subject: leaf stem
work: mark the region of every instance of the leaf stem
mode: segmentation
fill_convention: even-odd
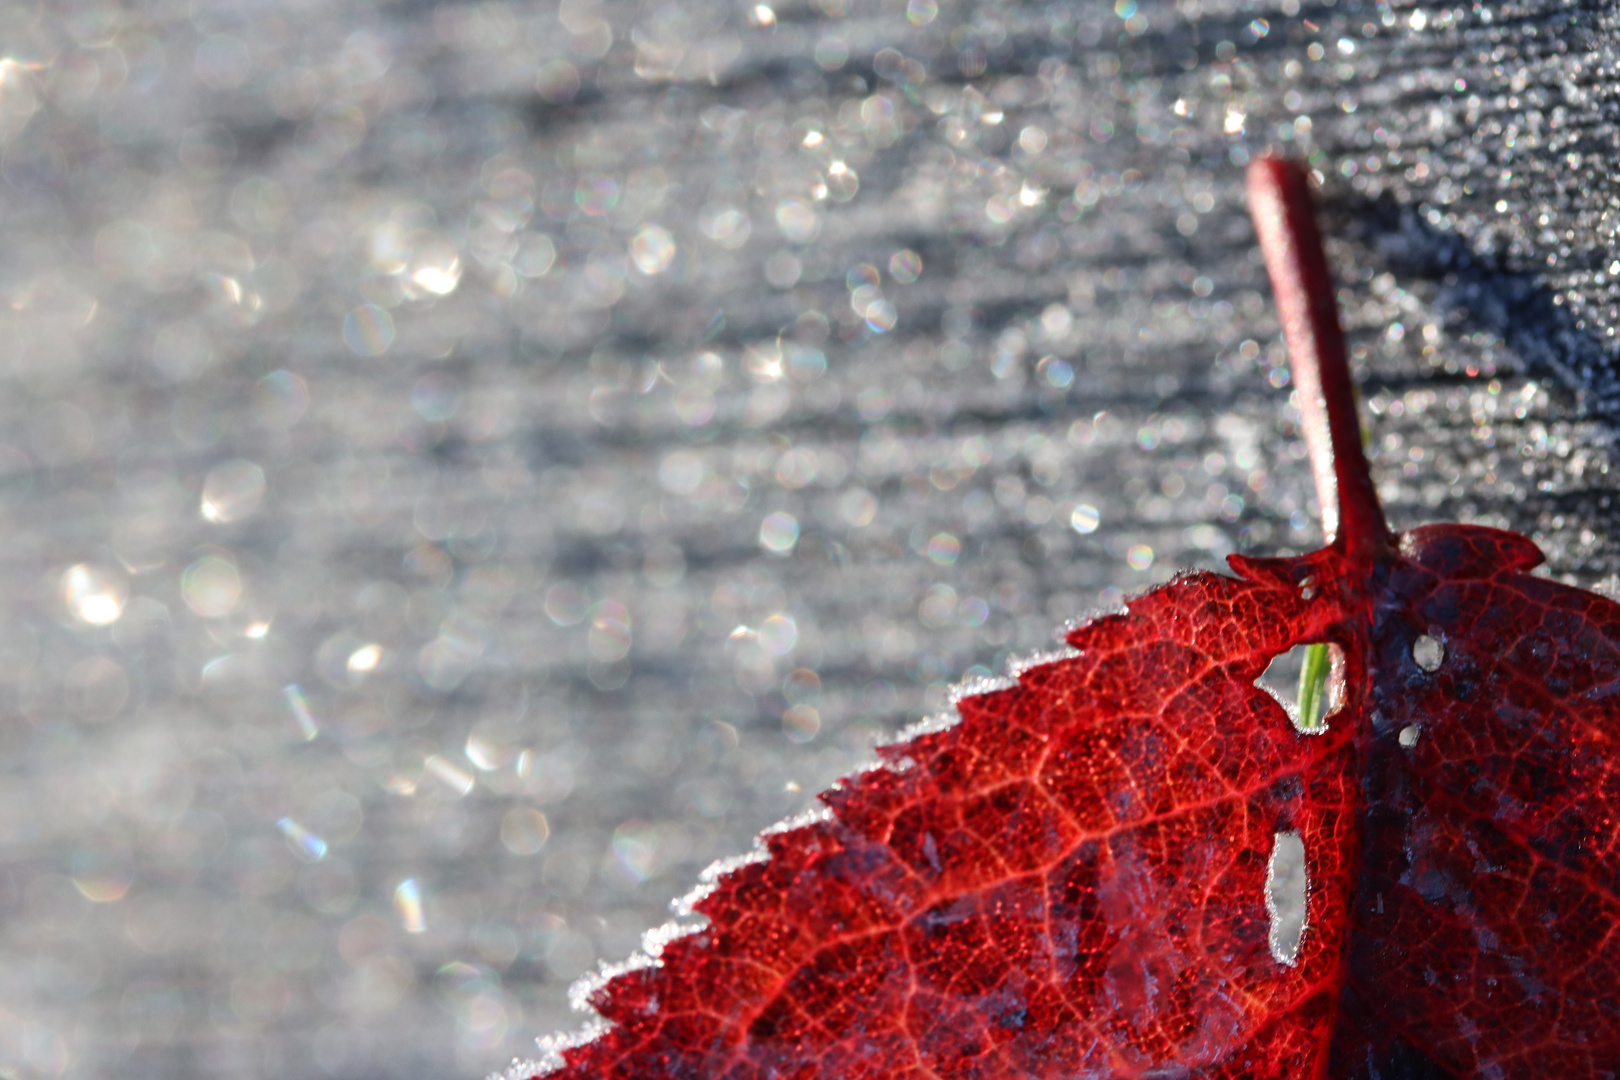
[[[1336,298],[1314,212],[1308,176],[1297,162],[1267,157],[1251,163],[1246,176],[1249,205],[1278,307],[1322,514],[1324,534],[1330,544],[1342,540],[1350,557],[1367,557],[1392,541],[1369,471],[1356,412],[1354,391],[1336,305]]]

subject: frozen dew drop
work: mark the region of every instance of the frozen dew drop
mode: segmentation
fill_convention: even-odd
[[[556,250],[554,242],[543,233],[527,234],[519,240],[517,250],[512,263],[514,271],[524,278],[532,280],[545,277],[553,267],[556,261]]]
[[[40,107],[30,75],[30,65],[8,56],[0,60],[0,132],[9,135],[19,131]]]
[[[577,584],[565,581],[554,585],[547,591],[544,608],[549,618],[558,626],[571,626],[577,624],[583,620],[588,610],[587,596]]]
[[[1292,966],[1297,962],[1306,923],[1308,883],[1305,846],[1300,834],[1293,831],[1279,831],[1274,836],[1274,846],[1268,868],[1265,887],[1265,905],[1270,921],[1269,944],[1272,955],[1281,964]]]
[[[253,515],[261,506],[266,488],[265,474],[260,467],[249,461],[235,459],[216,466],[208,473],[203,486],[199,509],[200,515],[209,522],[219,524],[238,521]]]
[[[789,707],[782,715],[782,726],[784,734],[792,743],[801,744],[810,742],[819,734],[822,722],[818,711],[814,706],[807,704],[800,704]]]
[[[464,797],[473,791],[476,784],[475,778],[465,770],[438,754],[428,755],[424,762],[424,771],[438,780],[457,797]]]
[[[876,290],[881,285],[881,274],[872,264],[860,263],[846,271],[845,282],[846,286],[853,294],[863,286]]]
[[[876,517],[878,506],[876,498],[865,489],[855,488],[845,493],[839,500],[839,512],[844,522],[852,528],[863,528],[871,524]]]
[[[1072,384],[1074,377],[1073,367],[1066,361],[1053,356],[1042,357],[1037,366],[1037,375],[1055,389],[1066,389]]]
[[[746,213],[736,207],[720,204],[708,204],[699,211],[698,222],[702,232],[718,245],[727,250],[737,250],[743,246],[751,234],[752,224]]]
[[[555,104],[565,103],[572,100],[579,91],[581,83],[577,68],[566,60],[556,59],[540,66],[535,79],[536,91],[543,100]]]
[[[671,265],[677,252],[677,246],[672,235],[668,230],[656,225],[647,225],[642,228],[631,241],[629,250],[632,262],[642,274],[650,276],[660,274]]]
[[[588,175],[580,177],[576,185],[574,200],[579,210],[589,217],[601,217],[617,206],[621,196],[620,185],[614,177],[605,175]]]
[[[1420,732],[1420,727],[1416,725],[1409,725],[1401,729],[1398,735],[1398,741],[1401,748],[1410,749],[1416,745]]]
[[[843,67],[850,57],[850,46],[840,37],[829,35],[816,42],[812,56],[816,63],[825,71],[836,71]],[[805,146],[810,147],[822,145],[826,138],[819,132],[813,132],[806,135]],[[811,135],[815,135],[815,140],[811,142]]]
[[[891,256],[888,265],[891,277],[897,282],[904,284],[910,284],[916,281],[921,274],[923,265],[920,255],[909,249],[902,249]]]
[[[71,877],[74,887],[91,903],[107,903],[119,901],[126,895],[135,878],[135,860],[132,852],[121,845],[99,845],[75,850],[70,859]]]
[[[936,0],[909,0],[906,17],[913,25],[922,26],[932,22],[938,16],[939,6]]]
[[[1444,659],[1444,645],[1437,639],[1427,634],[1419,635],[1413,645],[1412,652],[1414,662],[1424,671],[1432,673],[1438,670]]]
[[[816,239],[822,227],[821,217],[812,201],[798,196],[790,196],[781,200],[776,208],[774,216],[779,229],[784,238],[794,243],[807,244]]]
[[[207,555],[189,565],[182,575],[181,589],[182,599],[193,612],[205,618],[221,618],[231,613],[240,601],[243,589],[239,572],[233,561],[214,555]]]
[[[887,392],[881,387],[868,387],[857,396],[856,405],[861,418],[868,422],[876,422],[887,416],[892,406],[892,400]]]
[[[549,839],[549,824],[544,813],[531,807],[518,807],[511,810],[503,817],[500,829],[501,842],[511,853],[522,856],[534,855],[542,849]]]
[[[1052,303],[1042,310],[1040,321],[1042,330],[1050,337],[1055,338],[1068,334],[1074,326],[1074,314],[1064,304]]]
[[[402,927],[406,933],[417,934],[425,932],[426,926],[422,894],[419,884],[414,878],[407,878],[400,882],[394,893],[394,907]]]
[[[1070,526],[1076,532],[1082,534],[1089,534],[1096,531],[1100,522],[1100,514],[1096,507],[1086,503],[1081,503],[1074,508],[1070,516]]]
[[[307,862],[315,862],[324,858],[328,851],[328,845],[322,838],[312,833],[292,818],[283,816],[276,824],[296,856]]]
[[[309,408],[310,394],[307,380],[283,368],[265,376],[255,384],[252,400],[256,419],[265,426],[275,429],[285,429],[294,426]]]
[[[69,612],[79,622],[93,626],[107,626],[117,621],[122,616],[126,598],[126,590],[121,576],[110,570],[90,564],[75,564],[64,571],[61,581],[61,594]]]
[[[466,758],[481,771],[487,772],[497,771],[510,762],[515,756],[510,747],[505,746],[490,735],[475,729],[468,736],[464,744],[463,751]]]
[[[423,376],[413,385],[411,398],[413,408],[422,419],[430,423],[445,423],[453,417],[459,407],[461,398],[460,388],[455,379],[443,373],[433,372]]]
[[[345,317],[342,326],[342,336],[345,343],[354,354],[361,357],[376,357],[387,351],[393,342],[395,334],[393,319],[386,309],[374,304],[366,303],[353,308]]]
[[[307,698],[301,687],[296,684],[289,684],[283,690],[283,698],[297,725],[300,734],[305,742],[310,741],[319,735],[319,728],[310,708]]]
[[[773,286],[780,289],[788,289],[798,283],[803,271],[803,265],[799,259],[787,251],[778,251],[769,257],[764,266],[765,278]]]
[[[662,486],[672,494],[685,496],[695,493],[708,477],[708,468],[703,455],[685,448],[675,450],[665,456],[658,468],[658,477]]]
[[[383,647],[375,643],[370,643],[354,650],[347,659],[346,668],[350,677],[364,677],[376,670],[383,656]]]
[[[447,242],[433,242],[425,245],[414,253],[410,267],[410,279],[413,285],[427,293],[436,296],[446,296],[455,291],[462,277],[464,265],[457,250]]]
[[[942,532],[931,538],[927,544],[926,553],[929,560],[939,566],[953,565],[957,560],[961,551],[961,543],[953,534]]]
[[[631,614],[625,605],[615,600],[605,599],[592,606],[590,624],[587,634],[588,650],[592,659],[600,663],[611,664],[624,659],[631,651],[633,644],[632,620]]]
[[[756,633],[756,639],[761,647],[770,655],[776,657],[786,656],[796,647],[799,636],[796,620],[791,616],[784,613],[776,613],[763,620]]]
[[[855,170],[842,160],[835,160],[828,165],[826,177],[826,184],[829,194],[835,201],[846,202],[853,198],[859,189],[859,177]]]
[[[825,374],[827,370],[826,354],[819,349],[808,347],[798,347],[791,350],[788,362],[789,374],[800,381],[808,381],[816,379]]]
[[[759,532],[759,542],[769,552],[776,555],[786,555],[792,552],[798,541],[800,534],[799,523],[793,515],[785,512],[774,512],[763,519]]]
[[[864,315],[868,328],[875,333],[885,333],[894,329],[898,320],[898,311],[893,303],[885,299],[878,299],[865,306]]]

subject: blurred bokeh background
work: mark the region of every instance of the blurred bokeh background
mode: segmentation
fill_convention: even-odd
[[[1442,515],[1533,533],[1565,579],[1609,588],[1616,257],[1611,14],[1576,4],[896,0],[381,2],[358,0],[10,0],[0,7],[0,1077],[475,1077],[536,1054],[535,1037],[578,1026],[566,989],[579,975],[628,955],[702,870],[869,758],[872,742],[949,707],[950,687],[1056,643],[1052,631],[1191,566],[1219,566],[1226,553],[1303,551],[1320,539],[1276,325],[1241,199],[1242,165],[1272,147],[1317,167],[1382,490],[1399,525]]]

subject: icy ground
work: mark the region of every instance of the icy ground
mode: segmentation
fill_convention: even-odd
[[[943,707],[950,684],[1046,646],[1060,624],[1234,550],[1301,551],[1318,536],[1268,296],[1240,197],[1241,164],[1269,146],[1307,155],[1320,171],[1382,488],[1398,524],[1439,516],[1514,526],[1544,542],[1555,572],[1587,585],[1615,582],[1610,436],[1620,408],[1614,16],[1598,5],[1273,3],[646,2],[55,1],[0,9],[0,729],[0,1074],[30,1077],[474,1077],[533,1052],[533,1037],[577,1025],[565,988],[600,959],[622,959],[699,873],[863,760],[873,739]]]

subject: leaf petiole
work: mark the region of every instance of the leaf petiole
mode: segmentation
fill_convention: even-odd
[[[1260,158],[1250,165],[1246,178],[1251,214],[1270,278],[1289,355],[1304,434],[1318,492],[1325,538],[1330,544],[1341,536],[1347,549],[1357,560],[1389,547],[1393,539],[1384,518],[1367,464],[1355,404],[1355,393],[1337,310],[1336,296],[1314,214],[1308,175],[1302,166],[1284,159]]]

